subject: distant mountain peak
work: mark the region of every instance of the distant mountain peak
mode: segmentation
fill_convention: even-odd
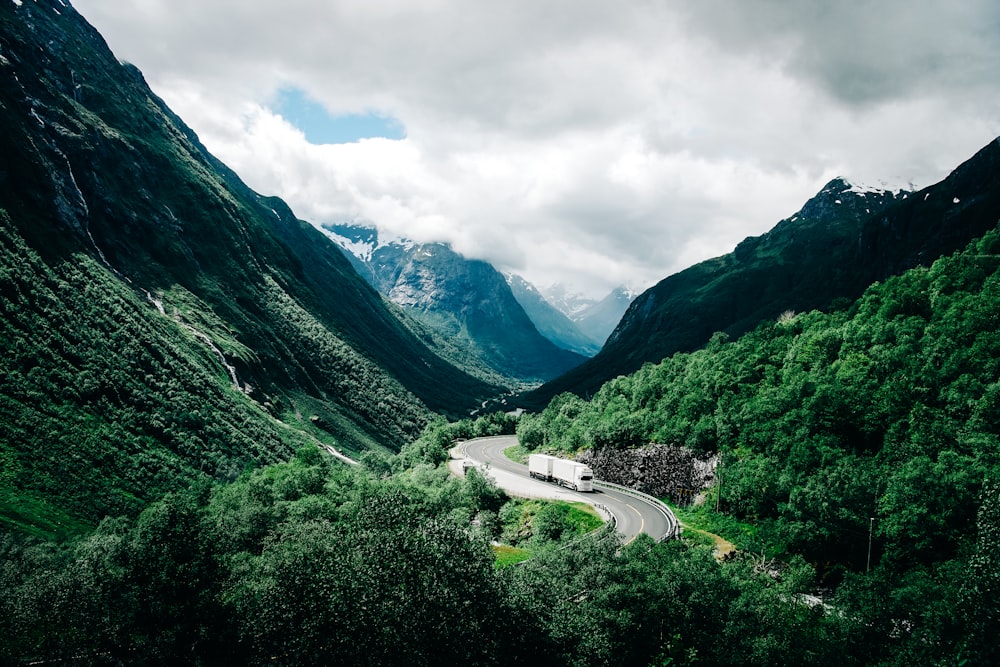
[[[645,290],[638,290],[624,285],[614,288],[609,295],[618,298],[623,298],[631,301]]]
[[[370,223],[354,221],[349,221],[341,223],[325,223],[319,229],[331,240],[354,256],[365,262],[371,261],[372,255],[379,249],[391,246],[395,246],[407,251],[419,244],[408,238],[397,236],[388,236],[381,234],[377,228]],[[421,244],[426,247],[434,244]]]
[[[582,362],[586,357],[596,352],[596,346],[590,349],[561,345],[539,331],[543,328],[531,318],[514,295],[509,280],[487,262],[465,258],[443,242],[417,243],[407,239],[381,237],[371,226],[344,223],[323,225],[324,232],[345,251],[357,270],[384,296],[461,348],[480,363],[509,379],[532,383],[546,380]]]
[[[597,300],[580,293],[570,291],[566,286],[560,283],[554,283],[539,290],[543,297],[552,305],[568,317],[573,320],[579,313],[596,304]]]
[[[880,181],[876,183],[868,183],[858,180],[851,179],[843,176],[839,176],[830,180],[813,198],[819,197],[843,194],[865,195],[872,194],[883,194],[898,195],[902,193],[912,191],[912,187],[908,189],[900,186],[892,186],[886,181]]]
[[[816,219],[825,218],[862,217],[897,199],[905,199],[912,192],[898,188],[890,188],[884,182],[880,185],[870,185],[851,181],[843,177],[836,177],[830,181],[815,195],[805,203],[798,213],[788,219],[793,222],[802,217]]]
[[[871,184],[854,181],[846,179],[840,179],[848,185],[848,189],[851,193],[864,195],[869,193],[882,194],[887,193],[896,196],[902,193],[911,193],[914,189],[911,183],[907,189],[900,186],[890,186],[886,181],[881,181],[877,184]]]
[[[578,325],[546,299],[534,285],[517,274],[508,273],[504,276],[513,294],[541,334],[561,348],[591,357],[600,350],[600,342],[588,335]]]
[[[564,285],[556,283],[539,290],[548,302],[574,322],[587,337],[602,344],[615,328],[635,297],[635,293],[623,285],[615,288],[602,299],[598,300],[579,293],[570,292]]]

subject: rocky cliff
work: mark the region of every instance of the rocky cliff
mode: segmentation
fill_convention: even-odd
[[[444,244],[381,240],[373,229],[348,225],[329,225],[324,227],[329,236],[343,247],[360,273],[384,296],[455,344],[460,345],[479,362],[516,384],[536,384],[553,378],[584,361],[586,357],[558,346],[541,334],[513,293],[505,277],[486,261],[467,259]]]

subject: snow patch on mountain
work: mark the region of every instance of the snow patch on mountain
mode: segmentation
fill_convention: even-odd
[[[399,247],[408,252],[417,244],[411,240],[401,237],[385,237],[380,235],[376,228],[347,222],[342,224],[324,224],[319,230],[332,241],[364,262],[369,262],[376,251],[382,248],[392,246]]]
[[[336,236],[335,234],[327,233],[328,237],[343,248],[364,261],[370,261],[372,254],[376,248],[373,245],[362,241],[352,241],[343,237]]]
[[[849,192],[863,196],[870,194],[886,194],[899,195],[900,193],[912,191],[914,188],[912,184],[905,188],[898,185],[891,185],[885,181],[881,181],[877,184],[871,184],[852,181],[848,179],[842,179],[845,184],[849,186],[845,192]]]
[[[538,289],[545,300],[572,320],[576,320],[580,314],[595,305],[598,301],[581,294],[568,291],[564,285],[557,283]]]

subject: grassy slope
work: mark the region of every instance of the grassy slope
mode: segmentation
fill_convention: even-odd
[[[50,534],[95,521],[106,513],[132,513],[166,490],[190,484],[203,477],[229,478],[249,467],[284,459],[301,443],[319,437],[353,453],[366,448],[396,448],[420,431],[434,410],[457,415],[494,390],[442,361],[405,328],[329,242],[277,200],[258,196],[204,150],[193,134],[151,93],[137,70],[117,62],[100,37],[71,8],[44,2],[0,5],[0,127],[0,381],[0,522]],[[237,374],[237,387],[220,358]]]

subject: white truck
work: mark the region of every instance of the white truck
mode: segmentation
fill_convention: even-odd
[[[534,478],[556,483],[563,486],[582,492],[593,492],[593,472],[589,467],[581,463],[567,460],[544,454],[531,454],[528,461],[529,475]]]

